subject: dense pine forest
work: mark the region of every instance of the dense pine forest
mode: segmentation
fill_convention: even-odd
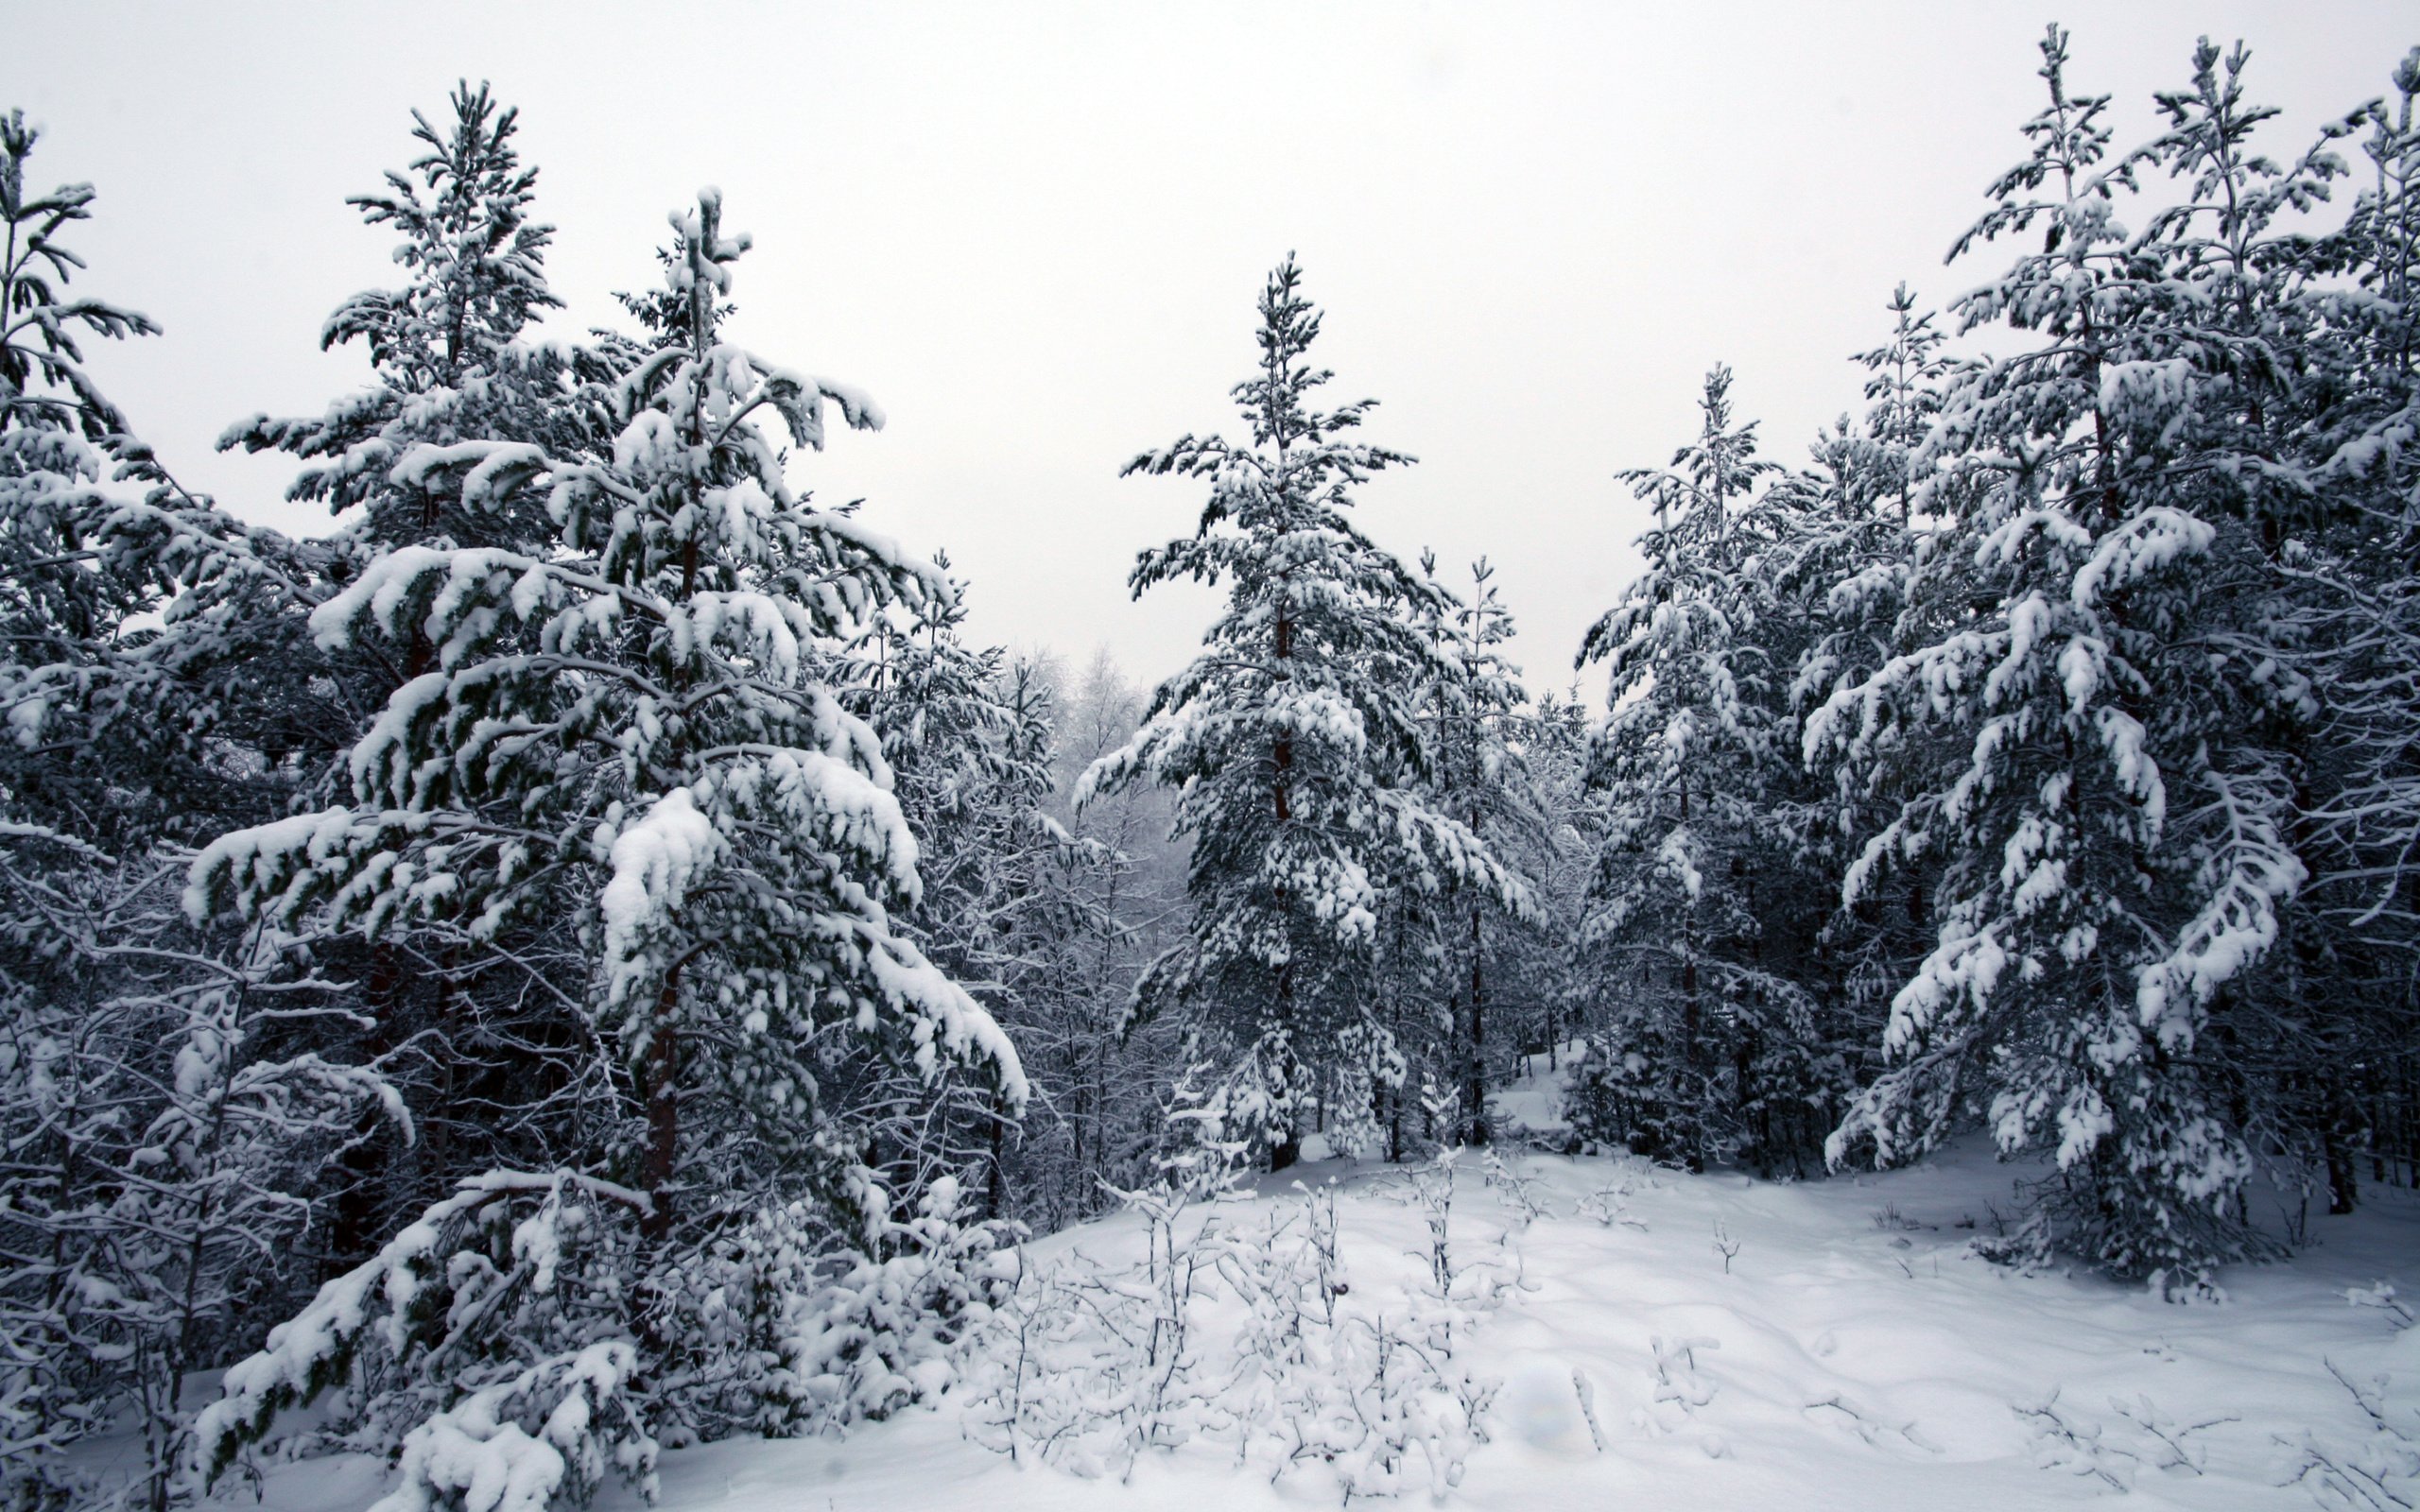
[[[468,83],[397,131],[397,166],[351,201],[397,272],[328,314],[321,344],[364,354],[374,381],[311,414],[235,419],[219,446],[283,456],[329,533],[293,540],[188,487],[89,372],[92,349],[160,337],[76,252],[96,189],[51,183],[23,114],[0,125],[0,1507],[182,1506],[240,1494],[277,1457],[340,1449],[385,1456],[404,1509],[569,1506],[653,1478],[665,1452],[732,1437],[834,1435],[976,1384],[1051,1318],[1024,1290],[1021,1246],[1110,1212],[1138,1213],[1171,1275],[1187,1263],[1174,1215],[1239,1181],[1332,1158],[1431,1174],[1438,1298],[1459,1298],[1444,1239],[1452,1163],[1544,1149],[1808,1184],[1911,1164],[1963,1140],[2019,1162],[2021,1208],[1973,1246],[2011,1272],[2072,1265],[2182,1304],[2221,1299],[2220,1269],[2290,1258],[2315,1220],[2420,1180],[2420,52],[2377,60],[2383,93],[2301,142],[2275,124],[2244,48],[2201,44],[2134,144],[2053,27],[2019,156],[1951,244],[1987,281],[1937,303],[1915,283],[1942,249],[1916,246],[1805,455],[1758,431],[1755,372],[1711,366],[1695,433],[1606,478],[1650,510],[1643,564],[1564,662],[1510,664],[1517,582],[1390,541],[1377,480],[1422,445],[1321,361],[1317,271],[1286,252],[1233,311],[1257,356],[1201,430],[1101,464],[1189,489],[1129,585],[1206,584],[1220,596],[1191,663],[1145,689],[1114,663],[978,644],[966,615],[984,591],[882,502],[819,496],[818,456],[885,426],[874,397],[730,338],[750,292],[748,209],[707,189],[627,258],[631,291],[583,340],[539,338],[554,231],[511,105]],[[1428,1356],[1411,1385],[1381,1328],[1366,1400],[1456,1402],[1383,1442],[1477,1437],[1486,1396]],[[1001,1408],[1009,1452],[1131,1411],[1144,1368],[1103,1397]],[[1181,1314],[1107,1286],[1059,1297],[1116,1338]],[[1554,1119],[1525,1117],[1499,1094],[1547,1070],[1564,1090]],[[1448,1356],[1459,1317],[1405,1318]]]

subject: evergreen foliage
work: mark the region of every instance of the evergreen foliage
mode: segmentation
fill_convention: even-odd
[[[1657,519],[1640,541],[1647,567],[1583,641],[1580,662],[1609,662],[1608,714],[1593,739],[1589,775],[1608,819],[1580,949],[1621,991],[1575,1082],[1574,1106],[1589,1134],[1700,1169],[1711,1160],[1743,1158],[1765,1169],[1799,1164],[1845,1090],[1835,1017],[1813,959],[1822,885],[1790,821],[1803,793],[1790,759],[1797,730],[1789,678],[1806,627],[1788,596],[1784,562],[1803,526],[1793,490],[1757,485],[1781,471],[1756,456],[1755,424],[1734,418],[1728,368],[1716,368],[1704,382],[1701,436],[1662,469],[1622,474]]]
[[[1423,686],[1454,674],[1442,647],[1419,628],[1436,592],[1348,521],[1352,489],[1409,456],[1351,440],[1374,402],[1314,410],[1310,398],[1332,375],[1307,360],[1322,322],[1290,259],[1272,271],[1259,298],[1261,369],[1232,391],[1251,428],[1248,443],[1191,436],[1129,462],[1126,472],[1205,479],[1211,490],[1194,535],[1143,553],[1130,579],[1136,593],[1177,577],[1225,586],[1228,606],[1204,634],[1204,654],[1156,690],[1142,731],[1086,773],[1079,797],[1142,780],[1178,790],[1176,830],[1192,844],[1188,886],[1195,911],[1189,937],[1154,962],[1134,989],[1139,1015],[1186,1009],[1235,1082],[1229,1117],[1256,1135],[1278,1167],[1291,1161],[1318,1089],[1314,1068],[1333,1065],[1360,1087],[1402,1080],[1400,1050],[1374,1001],[1374,967],[1383,921],[1400,897],[1429,898],[1457,885],[1526,908],[1526,891],[1464,822],[1436,810],[1424,791],[1437,760],[1415,702]],[[1357,1108],[1367,1093],[1348,1085],[1335,1099]]]
[[[566,1445],[524,1449],[528,1416],[555,1421],[574,1392],[596,1397],[582,1416],[614,1447],[576,1453],[555,1476],[582,1495],[596,1453],[644,1484],[652,1443],[732,1431],[722,1354],[763,1347],[753,1333],[683,1326],[705,1298],[803,1283],[802,1244],[887,1256],[898,1193],[869,1163],[868,1134],[823,1092],[878,1063],[936,1088],[954,1074],[981,1080],[1011,1112],[1026,1094],[1014,1052],[991,1017],[890,926],[889,910],[917,902],[916,854],[876,733],[841,705],[823,665],[885,610],[945,606],[952,591],[938,570],[792,490],[769,421],[796,446],[821,447],[828,404],[856,428],[878,427],[881,412],[854,389],[765,363],[720,335],[731,268],[749,243],[722,232],[717,195],[680,216],[651,339],[608,345],[574,401],[598,440],[565,455],[513,438],[418,442],[394,463],[395,480],[474,511],[542,499],[557,538],[541,556],[491,545],[389,547],[311,617],[322,644],[425,640],[434,666],[401,685],[352,752],[353,801],[222,836],[195,860],[188,907],[376,936],[402,922],[446,921],[475,941],[494,936],[540,906],[566,907],[589,966],[576,990],[612,1101],[555,1146],[556,1175],[478,1175],[344,1277],[231,1381],[229,1406],[206,1422],[201,1453],[214,1472],[287,1400],[315,1392],[363,1335],[362,1296],[404,1273],[443,1278],[442,1327],[385,1331],[387,1370],[407,1471],[430,1497],[455,1489],[464,1434],[489,1453],[560,1457]],[[467,1258],[513,1235],[487,1263],[506,1294],[560,1311],[560,1325],[466,1299]],[[768,1214],[804,1211],[809,1227],[769,1252],[746,1238]],[[936,1223],[956,1217],[937,1180],[923,1194]],[[652,1388],[605,1421],[638,1368]]]

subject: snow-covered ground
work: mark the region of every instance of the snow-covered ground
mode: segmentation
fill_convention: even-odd
[[[1914,1170],[1791,1184],[1654,1171],[1623,1157],[1528,1156],[1516,1162],[1547,1213],[1524,1224],[1519,1203],[1467,1157],[1457,1177],[1451,1243],[1469,1261],[1517,1249],[1521,1283],[1464,1334],[1460,1358],[1500,1385],[1449,1506],[1478,1508],[1852,1509],[2055,1506],[2129,1492],[2132,1506],[2211,1508],[2395,1504],[2329,1501],[2294,1483],[2307,1437],[2348,1462],[2386,1447],[2331,1366],[2365,1390],[2384,1372],[2384,1412],[2420,1435],[2420,1328],[2396,1332],[2394,1311],[2347,1300],[2383,1281],[2420,1294],[2420,1205],[2407,1193],[2376,1190],[2357,1215],[2311,1220],[2312,1244],[2290,1263],[2227,1271],[2224,1304],[2175,1305],[2087,1274],[2018,1274],[1970,1254],[1969,1242],[2012,1210],[2012,1169],[1964,1148]],[[1096,1507],[1250,1508],[1335,1504],[1334,1481],[1206,1443],[1143,1454],[1127,1480],[1082,1478],[976,1443],[972,1399],[958,1395],[833,1440],[729,1442],[664,1455],[661,1505],[678,1512],[916,1512],[927,1508],[1068,1512]],[[1401,1173],[1329,1160],[1270,1179],[1231,1216],[1244,1225],[1303,1199],[1292,1178],[1335,1187],[1344,1271],[1365,1307],[1417,1288],[1426,1270],[1426,1220]],[[361,1507],[379,1491],[375,1466],[356,1459],[285,1467],[271,1475],[267,1503],[277,1512]],[[1125,1214],[1035,1243],[1032,1262],[1080,1254],[1115,1262],[1139,1251],[1140,1223]],[[1551,1116],[1549,1077],[1516,1085],[1499,1109],[1536,1126]],[[2405,1499],[2420,1497],[2420,1480],[2389,1483]],[[634,1508],[637,1499],[617,1489],[602,1504]]]

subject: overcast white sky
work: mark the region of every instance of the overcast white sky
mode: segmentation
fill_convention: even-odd
[[[1378,397],[1370,437],[1423,458],[1364,490],[1362,524],[1402,554],[1495,558],[1533,687],[1563,682],[1581,634],[1632,570],[1640,514],[1612,473],[1662,460],[1692,429],[1699,375],[1725,360],[1772,456],[1795,462],[1817,426],[1859,401],[1848,352],[1878,342],[1895,281],[1943,301],[1989,270],[1940,264],[1991,179],[2022,155],[2015,126],[2037,107],[2042,4],[1683,5],[124,5],[0,0],[0,96],[47,127],[37,177],[93,181],[101,192],[79,289],[147,311],[167,332],[95,364],[166,461],[243,515],[304,533],[325,518],[283,502],[286,463],[212,454],[216,434],[249,412],[311,413],[367,376],[359,354],[316,351],[324,315],[354,290],[393,282],[389,239],[342,203],[410,158],[408,110],[439,117],[457,77],[487,79],[522,111],[524,157],[539,165],[563,335],[615,318],[608,291],[651,282],[666,214],[711,181],[758,249],[738,266],[736,336],[773,359],[865,386],[889,410],[885,433],[841,436],[796,472],[827,502],[866,495],[868,522],[925,551],[944,546],[970,583],[978,635],[1082,656],[1100,644],[1145,679],[1178,666],[1211,611],[1206,591],[1163,589],[1135,605],[1123,585],[1137,548],[1190,528],[1200,493],[1182,481],[1117,479],[1125,459],[1187,431],[1235,427],[1225,389],[1247,373],[1259,278],[1291,248],[1322,306],[1336,398]],[[2319,122],[2377,94],[2420,25],[2408,4],[2070,5],[2075,88],[2117,93],[2121,146],[2152,129],[2151,90],[2183,84],[2197,34],[2251,43],[2257,95],[2286,109],[2274,149],[2297,150]]]

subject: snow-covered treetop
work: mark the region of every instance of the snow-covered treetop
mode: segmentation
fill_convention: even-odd
[[[1731,369],[1719,364],[1704,379],[1700,437],[1677,449],[1668,469],[1628,469],[1616,475],[1655,509],[1655,523],[1636,541],[1647,566],[1584,636],[1575,665],[1582,667],[1600,660],[1610,662],[1607,731],[1648,719],[1655,720],[1672,772],[1691,765],[1708,738],[1745,738],[1745,722],[1732,650],[1753,616],[1754,595],[1739,576],[1744,552],[1730,540],[1735,513],[1760,479],[1781,469],[1756,456],[1755,421],[1736,422],[1730,398]],[[1637,704],[1637,694],[1651,685],[1656,688],[1656,709]]]
[[[116,443],[128,430],[124,418],[84,372],[78,333],[119,338],[158,333],[159,327],[144,315],[96,300],[67,298],[66,285],[85,263],[58,240],[62,228],[88,218],[95,192],[90,184],[61,185],[43,195],[28,195],[25,166],[41,134],[14,109],[0,123],[0,222],[6,228],[6,260],[0,260],[0,417],[9,427],[33,426],[74,431],[94,443]]]
[[[404,172],[389,171],[386,190],[351,198],[370,226],[392,226],[404,235],[393,255],[413,280],[404,289],[364,291],[340,305],[322,329],[322,347],[364,341],[374,366],[414,391],[458,383],[467,367],[492,365],[498,348],[515,337],[539,312],[562,304],[547,285],[542,263],[555,229],[528,218],[539,170],[522,165],[513,144],[518,111],[496,106],[485,81],[475,92],[465,80],[451,95],[455,118],[443,133],[415,110],[413,136],[429,149]]]

